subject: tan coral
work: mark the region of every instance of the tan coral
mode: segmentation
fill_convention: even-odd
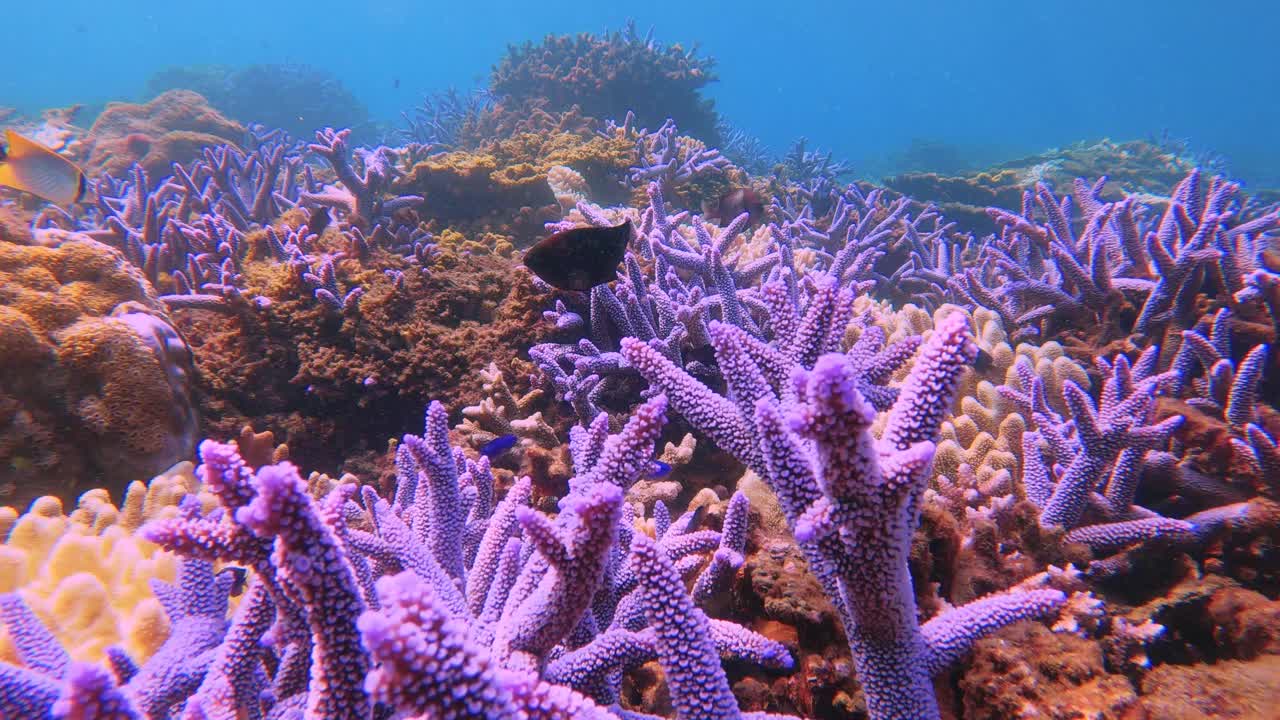
[[[585,179],[581,174],[569,167],[562,165],[550,167],[547,173],[547,182],[562,210],[567,211],[576,206],[578,202],[586,200],[589,192],[589,187]]]
[[[676,500],[684,488],[683,483],[664,477],[653,478],[645,477],[637,481],[627,492],[627,501],[638,503],[649,509],[655,502],[660,501],[670,506]],[[660,461],[666,463],[673,471],[690,463],[696,448],[696,440],[691,433],[685,433],[679,445],[667,442],[659,458]]]
[[[136,162],[155,177],[169,174],[173,162],[185,163],[197,157],[204,148],[240,142],[245,134],[244,126],[219,114],[200,94],[185,90],[170,90],[144,104],[110,103],[99,116],[81,143],[84,169],[91,174],[123,175]]]
[[[957,490],[967,498],[966,506],[981,506],[981,499],[1014,493],[1014,478],[1020,476],[1021,442],[1027,423],[1011,404],[998,394],[994,385],[984,380],[978,383],[974,396],[962,396],[958,414],[942,424],[934,461],[934,470],[937,486],[954,500]]]
[[[1015,349],[1016,356],[1028,358],[1036,372],[1044,380],[1046,396],[1050,406],[1065,417],[1072,415],[1062,396],[1062,391],[1067,381],[1074,382],[1088,391],[1091,384],[1089,376],[1085,368],[1067,356],[1063,346],[1055,341],[1050,341],[1038,346],[1020,342]],[[1021,385],[1014,369],[1010,367],[1006,374],[1005,384],[1021,389]]]
[[[521,208],[550,209],[545,219],[558,219],[560,205],[547,177],[554,167],[568,167],[579,176],[589,195],[611,202],[625,199],[620,182],[633,161],[634,148],[626,139],[562,132],[552,133],[520,133],[485,143],[475,151],[462,150],[432,155],[416,163],[395,186],[395,192],[416,194],[425,197],[424,210],[431,218],[452,224],[460,222],[483,223],[494,217],[510,218],[512,212]]]
[[[560,442],[553,428],[544,421],[541,412],[531,410],[542,402],[544,393],[536,388],[518,398],[513,394],[496,362],[491,362],[479,372],[482,381],[481,389],[484,396],[478,404],[462,408],[463,422],[454,429],[466,445],[474,449],[479,449],[492,440],[505,435],[514,435],[522,440],[522,445],[531,444],[547,449],[554,449]]]
[[[127,481],[157,473],[190,453],[197,425],[189,385],[190,355],[148,282],[118,251],[89,239],[73,239],[54,247],[0,243],[0,357],[5,358],[5,371],[0,376],[0,501],[21,508],[40,494],[56,493],[67,502],[94,484],[119,492]]]

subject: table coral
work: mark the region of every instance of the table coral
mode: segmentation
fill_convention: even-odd
[[[952,175],[934,172],[908,172],[885,178],[885,184],[892,190],[912,198],[915,205],[936,204],[950,220],[959,222],[964,230],[980,235],[997,231],[996,226],[985,210],[989,207],[1018,207],[1024,187],[1039,181],[1066,188],[1075,178],[1107,175],[1115,184],[1110,198],[1119,198],[1121,188],[1128,192],[1149,192],[1167,194],[1194,165],[1158,146],[1144,141],[1118,142],[1103,140],[1095,143],[1084,143],[1004,162],[978,172]]]

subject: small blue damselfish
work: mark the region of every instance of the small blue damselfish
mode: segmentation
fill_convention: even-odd
[[[510,449],[515,445],[518,439],[514,434],[507,434],[496,438],[486,443],[480,450],[481,454],[491,458],[497,456]]]

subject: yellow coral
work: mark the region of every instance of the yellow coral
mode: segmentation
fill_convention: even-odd
[[[0,508],[0,537],[8,538],[0,548],[0,592],[17,592],[77,661],[99,661],[109,645],[120,645],[135,659],[146,660],[168,636],[168,621],[150,586],[151,579],[174,581],[178,558],[133,534],[143,523],[177,513],[176,503],[188,493],[195,493],[207,511],[217,500],[201,490],[190,462],[181,463],[146,484],[133,482],[120,508],[111,504],[108,494],[100,490],[86,492],[71,515],[64,514],[62,502],[51,495],[37,499],[26,514],[19,516],[10,508]],[[10,637],[0,632],[0,659],[17,662]]]
[[[575,175],[576,192],[587,195],[615,189],[633,160],[634,146],[624,138],[589,137],[567,132],[523,133],[485,143],[476,151],[457,151],[432,155],[418,162],[396,186],[396,191],[426,196],[426,206],[436,216],[446,219],[481,218],[497,211],[506,212],[526,206],[535,207],[556,204],[557,198],[548,182],[548,176],[554,168],[567,169]]]
[[[1072,414],[1062,397],[1062,390],[1068,380],[1087,390],[1090,386],[1090,379],[1085,368],[1068,357],[1062,345],[1055,341],[1050,341],[1038,346],[1020,342],[1015,351],[1017,356],[1028,358],[1036,372],[1044,381],[1047,399],[1051,407],[1066,417]],[[1005,384],[1018,388],[1022,388],[1012,364],[1006,373]]]

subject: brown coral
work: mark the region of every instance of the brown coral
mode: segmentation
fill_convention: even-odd
[[[199,94],[185,90],[170,90],[144,104],[110,103],[94,123],[84,140],[81,150],[85,170],[91,174],[123,175],[136,161],[148,172],[157,176],[168,175],[173,162],[186,163],[199,156],[203,148],[241,142],[245,134],[244,126],[220,114]]]
[[[263,261],[248,262],[245,273],[251,292],[272,298],[269,308],[228,316],[199,311],[185,312],[179,320],[193,343],[203,397],[202,413],[210,436],[235,436],[245,424],[273,429],[296,463],[330,472],[358,469],[362,477],[378,477],[361,465],[384,453],[389,439],[420,425],[424,407],[434,398],[456,412],[480,395],[485,379],[474,371],[493,361],[508,370],[521,350],[539,340],[543,299],[523,273],[514,273],[510,260],[486,254],[452,254],[436,264],[428,275],[396,255],[377,250],[363,260],[347,259],[338,263],[338,281],[344,288],[357,283],[366,290],[356,314],[340,315],[293,286],[288,267]],[[511,393],[527,392],[524,373],[507,373]],[[405,272],[399,282],[382,273],[389,268]]]
[[[151,289],[139,273],[117,251],[90,240],[71,240],[55,248],[0,244],[0,355],[6,359],[0,382],[0,500],[21,507],[40,494],[52,493],[68,500],[95,484],[118,490],[134,478],[153,474],[190,454],[196,428],[187,377],[189,360],[185,344],[177,335]]]
[[[1144,707],[1151,718],[1161,720],[1187,720],[1211,717],[1251,720],[1277,717],[1276,699],[1280,694],[1280,656],[1271,655],[1252,662],[1228,661],[1212,665],[1188,666],[1169,665],[1158,667],[1146,676],[1142,685]]]
[[[540,44],[528,43],[522,46],[511,46],[492,74],[491,88],[496,95],[522,101],[535,98],[544,102],[548,111],[564,111],[576,106],[589,116],[601,119],[621,119],[630,110],[636,113],[639,124],[655,128],[670,116],[684,129],[713,143],[719,140],[713,103],[700,95],[701,88],[715,79],[713,59],[701,58],[677,44],[665,47],[639,37],[632,25],[624,31],[599,36],[583,33],[576,35],[547,35]]]
[[[975,643],[973,662],[964,670],[960,683],[964,718],[972,720],[1026,718],[1084,718],[1115,719],[1141,717],[1134,714],[1139,698],[1127,677],[1107,673],[1100,645],[1071,634],[1055,633],[1038,624],[1023,621]]]

